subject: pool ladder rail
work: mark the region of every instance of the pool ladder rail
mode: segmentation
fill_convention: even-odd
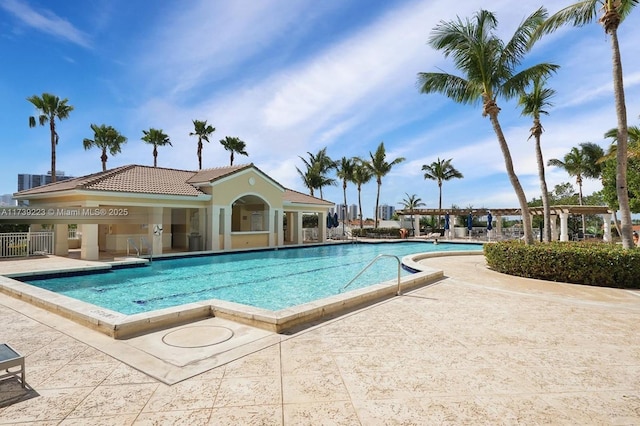
[[[153,261],[153,251],[152,247],[148,241],[145,237],[140,237],[140,246],[145,246],[151,262]],[[130,254],[130,247],[134,248],[136,252],[136,257],[140,257],[140,250],[131,236],[127,240],[127,256],[131,255]]]
[[[366,266],[350,281],[343,287],[341,291],[343,291],[348,287],[356,280],[365,272],[375,263],[382,258],[392,258],[396,259],[397,263],[397,290],[396,295],[399,296],[401,295],[401,261],[398,256],[394,255],[384,254],[379,254]]]

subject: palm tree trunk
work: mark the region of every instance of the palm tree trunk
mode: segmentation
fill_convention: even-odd
[[[441,218],[442,202],[442,182],[438,182],[439,190],[439,204],[438,223],[438,229],[440,229]]]
[[[103,148],[101,157],[102,165],[103,172],[106,171],[106,165],[108,157],[107,156],[106,152],[106,148]]]
[[[379,198],[381,184],[381,182],[378,178],[378,183],[376,200],[375,211],[375,229],[379,228],[378,227],[378,218]]]
[[[523,221],[524,240],[526,244],[533,244],[534,242],[531,223],[531,219],[524,191],[514,170],[512,160],[508,146],[497,116],[499,109],[496,104],[489,112],[489,116],[493,127],[498,139],[499,143],[504,159],[506,170],[519,202]]]
[[[361,194],[361,187],[362,186],[358,185],[358,200],[359,208],[360,224],[360,228],[362,231],[363,227],[363,218],[362,213]]]
[[[202,149],[202,142],[200,137],[199,139],[197,149],[198,162],[199,166],[199,170],[203,169],[202,168],[202,161],[201,157]]]
[[[342,214],[343,218],[343,235],[344,237],[345,227],[345,223],[347,219],[347,199],[346,194],[347,184],[346,180],[344,180],[343,185],[343,203],[344,201]]]
[[[611,38],[613,57],[613,73],[614,91],[618,126],[617,145],[617,160],[616,183],[618,202],[621,215],[621,235],[623,247],[627,249],[634,247],[632,232],[632,224],[627,185],[627,162],[628,140],[628,133],[626,109],[623,80],[622,66],[616,27],[609,32]]]
[[[545,176],[544,162],[541,148],[540,139],[540,135],[536,134],[535,148],[536,150],[536,157],[541,190],[542,194],[541,195],[543,206],[544,235],[543,238],[544,242],[549,242],[552,240],[551,231],[550,206],[549,205],[548,191]]]
[[[49,120],[50,125],[51,139],[51,182],[54,183],[57,181],[56,174],[56,142],[55,120],[52,115]]]
[[[577,180],[577,181],[579,188],[579,205],[582,206],[583,204],[582,180],[582,179],[580,175],[578,175]],[[584,214],[582,214],[581,216],[583,239],[586,232],[586,219]]]

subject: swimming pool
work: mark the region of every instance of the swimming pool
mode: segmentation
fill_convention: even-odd
[[[119,269],[101,273],[40,279],[22,279],[26,283],[127,315],[137,314],[209,299],[219,299],[274,311],[302,304],[341,293],[343,287],[351,280],[379,254],[387,254],[402,257],[411,253],[438,251],[481,251],[482,246],[475,244],[435,244],[423,242],[399,242],[401,243],[344,244],[237,253],[172,259],[155,260],[146,267]],[[397,261],[391,258],[382,258],[349,286],[349,291],[397,278]]]

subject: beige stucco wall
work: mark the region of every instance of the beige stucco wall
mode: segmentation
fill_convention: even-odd
[[[232,245],[232,249],[259,248],[264,247],[268,247],[269,235],[266,231],[261,233],[233,233],[231,236]]]

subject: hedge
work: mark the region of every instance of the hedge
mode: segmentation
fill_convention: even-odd
[[[508,274],[523,277],[596,286],[640,289],[640,249],[623,249],[620,245],[592,242],[570,242],[536,243],[532,245],[527,245],[520,241],[503,242],[484,244],[484,253],[489,267],[497,271]]]

